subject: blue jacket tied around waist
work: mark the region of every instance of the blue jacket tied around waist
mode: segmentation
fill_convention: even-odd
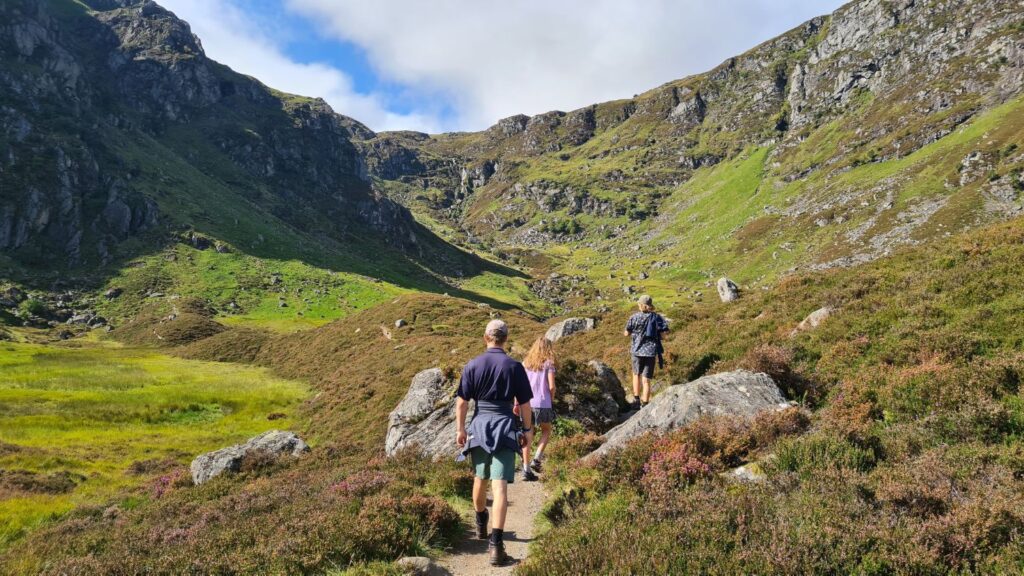
[[[512,402],[477,401],[475,411],[472,420],[467,428],[468,441],[457,460],[463,461],[475,447],[479,447],[491,454],[503,449],[519,450],[519,439],[522,435],[518,425],[518,421],[513,412],[513,406]]]

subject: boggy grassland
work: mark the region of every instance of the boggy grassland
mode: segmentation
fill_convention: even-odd
[[[297,407],[308,391],[305,384],[271,376],[266,369],[179,359],[149,350],[131,349],[108,343],[89,342],[64,345],[5,343],[0,347],[0,522],[0,549],[23,536],[26,532],[81,505],[107,502],[130,510],[148,492],[158,492],[183,479],[184,467],[196,454],[247,438],[271,427],[290,428],[296,421]]]

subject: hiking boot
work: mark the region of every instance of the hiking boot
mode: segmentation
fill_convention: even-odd
[[[491,566],[501,566],[507,563],[510,559],[505,550],[503,542],[494,543],[492,542],[488,547],[489,558]]]
[[[488,530],[488,514],[485,510],[482,517],[477,519],[476,522],[477,537],[480,539],[486,539],[489,537]]]
[[[640,399],[635,397],[631,404],[630,405],[631,409],[635,411],[639,411],[642,407]]]
[[[538,480],[538,476],[529,468],[531,467],[526,467],[522,473],[522,477],[523,481],[530,482]]]
[[[529,466],[532,471],[538,472],[542,472],[542,463],[535,459],[533,460],[532,460]]]

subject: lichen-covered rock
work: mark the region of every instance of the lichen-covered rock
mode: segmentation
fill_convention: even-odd
[[[456,435],[455,410],[455,384],[445,377],[444,373],[438,368],[433,368],[421,372],[414,376],[407,395],[389,415],[389,427],[385,442],[385,451],[388,456],[392,456],[404,449],[416,447],[425,455],[432,458],[453,457],[459,452],[455,442]],[[472,404],[468,421],[472,418]]]
[[[609,431],[604,438],[604,443],[590,456],[600,456],[613,449],[623,446],[630,440],[650,432],[663,433],[685,425],[703,416],[731,416],[752,417],[763,411],[780,409],[790,406],[777,386],[767,374],[739,370],[702,377],[690,383],[673,385],[653,398],[651,402],[630,419]]]
[[[596,321],[592,318],[569,318],[555,324],[548,329],[545,336],[549,340],[553,342],[574,334],[593,330],[596,326]]]
[[[291,432],[272,430],[255,437],[243,444],[232,446],[204,454],[196,458],[191,464],[190,469],[193,481],[197,486],[221,474],[237,472],[245,458],[249,456],[268,456],[275,459],[287,457],[297,457],[309,451],[308,445],[299,437]]]

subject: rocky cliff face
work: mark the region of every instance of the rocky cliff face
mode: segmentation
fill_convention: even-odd
[[[818,234],[804,263],[825,266],[874,258],[895,246],[936,234],[938,220],[945,220],[943,233],[988,217],[1013,213],[1002,193],[952,184],[945,194],[962,192],[963,204],[948,198],[902,204],[898,200],[916,172],[886,181],[873,174],[841,190],[831,180],[858,167],[902,160],[1021,94],[1024,81],[1024,33],[1019,2],[1003,0],[967,2],[858,0],[725,62],[709,72],[670,83],[630,99],[599,104],[574,111],[505,118],[484,132],[403,139],[385,133],[370,140],[370,148],[388,147],[388,156],[402,161],[371,164],[371,174],[393,183],[393,190],[405,200],[419,203],[474,237],[499,245],[554,246],[567,243],[612,254],[634,256],[631,246],[663,242],[649,252],[671,253],[675,245],[692,253],[711,241],[723,247],[722,262],[729,253],[750,251],[750,242],[739,233],[748,224],[763,237],[783,228],[800,232],[780,238],[756,257],[794,263],[783,255],[795,240]],[[729,221],[708,223],[729,210],[699,206],[698,198],[715,185],[697,175],[715,173],[714,180],[729,180],[735,163],[766,149],[756,166],[745,166],[758,179],[749,195],[762,194]],[[955,170],[961,158],[934,159],[935,171]],[[985,166],[1001,175],[1014,170],[1015,159]],[[965,213],[936,216],[944,208],[958,203]],[[679,230],[693,230],[694,238],[683,247]],[[941,182],[927,192],[944,192]],[[977,194],[1002,200],[979,201]],[[674,237],[660,235],[676,227]]]
[[[50,264],[55,254],[67,265],[104,264],[114,257],[122,240],[150,232],[158,235],[169,226],[195,225],[194,218],[173,208],[174,186],[224,188],[236,197],[220,199],[240,204],[250,202],[288,225],[346,242],[363,234],[374,234],[402,249],[416,248],[416,225],[404,209],[370,189],[364,158],[352,141],[373,137],[373,133],[357,122],[334,113],[323,101],[281,95],[208,59],[187,24],[153,2],[143,0],[91,1],[92,12],[69,0],[13,0],[0,5],[0,225],[0,250],[30,263]],[[171,166],[182,162],[207,181],[177,183]],[[153,145],[145,151],[138,150],[139,140]],[[216,221],[216,212],[203,215]]]

